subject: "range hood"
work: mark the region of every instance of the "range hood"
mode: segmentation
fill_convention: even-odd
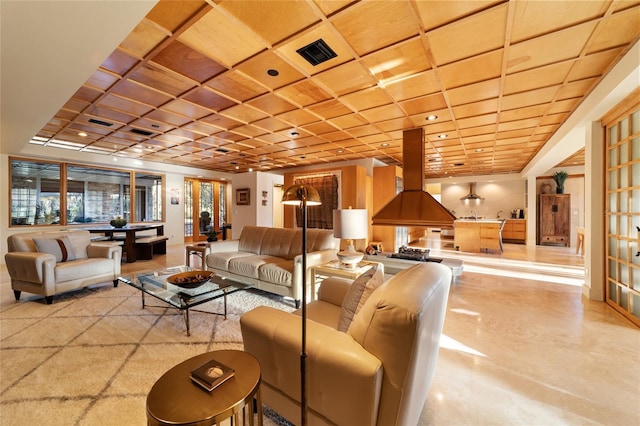
[[[459,198],[462,200],[482,200],[483,198],[477,194],[475,192],[475,183],[470,183],[469,186],[469,193],[463,197]]]
[[[403,185],[405,189],[401,192],[372,217],[372,225],[401,226],[411,226],[452,227],[456,217],[446,208],[427,192],[423,190],[424,184],[424,168],[425,154],[424,133],[422,128],[403,131],[403,157],[404,161],[403,176]]]

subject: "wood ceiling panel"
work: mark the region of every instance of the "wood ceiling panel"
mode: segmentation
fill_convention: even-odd
[[[573,61],[567,61],[525,71],[508,75],[505,78],[504,94],[511,94],[548,86],[562,84],[573,65]]]
[[[406,2],[360,2],[337,16],[331,21],[340,33],[344,36],[359,55],[363,55],[406,39],[414,35],[419,28],[417,19],[410,3]]]
[[[269,51],[265,51],[243,63],[239,65],[236,69],[252,79],[273,90],[287,85],[300,80],[304,77],[302,73],[275,54]],[[271,69],[275,70],[279,73],[274,76],[267,73]]]
[[[512,45],[509,51],[507,69],[507,73],[513,73],[565,60],[578,58],[588,39],[595,28],[597,22],[591,21],[533,39]]]
[[[123,98],[135,99],[137,101],[154,107],[158,107],[175,98],[165,93],[155,90],[131,80],[121,80],[112,88],[111,93],[119,96]]]
[[[435,93],[439,91],[441,87],[438,76],[434,70],[430,70],[400,80],[385,84],[385,89],[395,100],[400,101]]]
[[[256,170],[328,163],[335,160],[374,158],[387,164],[402,165],[402,130],[425,127],[427,151],[432,155],[427,177],[519,172],[530,161],[586,95],[639,36],[640,1],[593,0],[588,2],[490,1],[305,1],[207,0],[203,1],[159,1],[147,16],[37,134],[67,149],[84,149],[98,154],[119,151],[120,155],[236,173]],[[339,55],[316,66],[309,65],[295,50],[322,37]],[[115,123],[111,128],[90,123],[90,118]],[[134,128],[154,133],[153,139],[130,132]],[[227,155],[211,151],[214,146],[229,150]],[[430,113],[440,117],[434,122],[425,120]],[[266,72],[276,68],[280,74],[274,78]],[[82,139],[76,134],[82,130],[90,135]]]
[[[342,103],[348,106],[354,111],[361,111],[367,109],[389,104],[391,100],[387,93],[378,87],[372,87],[345,95],[341,99]]]
[[[268,114],[273,116],[279,114],[297,109],[297,107],[289,102],[276,95],[272,93],[268,93],[260,97],[247,102],[247,104]]]
[[[143,19],[134,29],[126,39],[121,43],[119,47],[131,55],[138,58],[143,58],[157,45],[166,39],[168,34],[149,20]]]
[[[223,65],[207,57],[201,53],[177,41],[173,41],[150,59],[160,65],[177,73],[185,76],[192,80],[202,83],[219,74],[227,70]]]
[[[349,48],[331,27],[328,23],[323,23],[299,35],[275,49],[275,53],[307,75],[313,75],[352,60],[354,56]],[[336,55],[324,62],[314,65],[309,62],[300,55],[297,51],[302,48],[319,40],[323,40]]]
[[[226,19],[224,14],[219,9],[212,9],[179,36],[178,40],[229,68],[265,49],[267,45],[262,41],[246,27],[236,20]],[[233,43],[221,43],[220,40],[233,40]]]
[[[426,33],[437,65],[441,66],[462,59],[502,48],[504,44],[506,29],[508,4],[503,4],[483,11]]]
[[[218,3],[225,10],[243,23],[269,44],[273,45],[318,21],[318,18],[314,16],[313,10],[307,2],[289,1],[278,1],[270,2],[269,7],[256,7],[256,1],[242,2],[230,0],[223,0]],[[283,21],[290,25],[281,25]]]
[[[331,98],[329,94],[310,80],[303,80],[295,83],[279,89],[274,93],[300,107],[304,107],[327,100]]]
[[[192,81],[150,63],[141,66],[130,74],[130,78],[144,85],[155,88],[157,90],[165,92],[174,97],[179,95],[196,86],[196,83]]]
[[[443,66],[438,68],[438,73],[441,77],[442,83],[445,89],[450,89],[493,79],[500,76],[502,67],[502,62],[503,48],[495,51],[480,55],[454,63]]]
[[[313,77],[312,80],[322,87],[331,87],[333,90],[329,92],[336,95],[342,95],[370,87],[375,86],[375,80],[367,70],[357,61],[352,61],[321,73]]]
[[[616,13],[607,18],[605,18],[601,26],[599,26],[589,47],[587,53],[592,53],[628,44],[638,39],[640,35],[640,5],[632,8]]]

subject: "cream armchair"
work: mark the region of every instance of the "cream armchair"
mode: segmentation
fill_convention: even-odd
[[[8,237],[8,253],[4,255],[15,297],[18,301],[22,291],[45,296],[46,303],[51,304],[55,294],[113,280],[114,287],[117,286],[122,253],[122,248],[114,243],[91,243],[89,231],[80,230],[70,230],[68,231],[28,233],[15,234]]]
[[[356,312],[346,332],[338,331],[338,327],[343,327],[344,309],[354,301],[347,301],[353,294],[353,284],[348,280],[333,278],[325,279],[319,289],[318,299],[307,306],[307,381],[308,425],[371,425],[385,426],[398,425],[415,426],[423,408],[435,368],[451,279],[451,269],[436,263],[422,263],[401,272],[376,288]],[[301,320],[299,316],[263,306],[245,313],[240,320],[245,350],[258,358],[262,369],[262,399],[264,403],[289,420],[298,423],[300,416],[300,361]]]

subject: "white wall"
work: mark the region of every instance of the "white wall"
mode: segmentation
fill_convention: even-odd
[[[473,216],[472,211],[476,212],[478,217],[492,218],[496,218],[499,211],[502,211],[501,217],[505,218],[509,218],[511,209],[524,209],[525,205],[525,180],[521,179],[493,182],[477,182],[475,192],[485,199],[481,200],[459,200],[469,193],[469,182],[446,184],[448,183],[442,183],[442,203],[447,209],[455,211],[457,217]]]
[[[278,174],[274,174],[261,172],[252,172],[235,175],[233,179],[232,212],[233,216],[232,229],[232,239],[239,239],[243,227],[247,225],[268,226],[273,226],[273,185],[284,183],[284,176]],[[238,205],[237,200],[236,191],[247,187],[250,191],[250,205]],[[267,206],[262,206],[262,200],[267,199]],[[267,197],[263,198],[262,191],[267,191]]]

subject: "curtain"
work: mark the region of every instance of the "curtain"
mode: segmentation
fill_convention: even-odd
[[[310,185],[318,191],[322,204],[318,206],[309,206],[307,209],[307,228],[333,229],[333,210],[338,208],[338,177],[335,175],[326,175],[326,176],[294,178],[294,183]],[[296,225],[302,227],[302,212],[300,207],[296,207]]]

